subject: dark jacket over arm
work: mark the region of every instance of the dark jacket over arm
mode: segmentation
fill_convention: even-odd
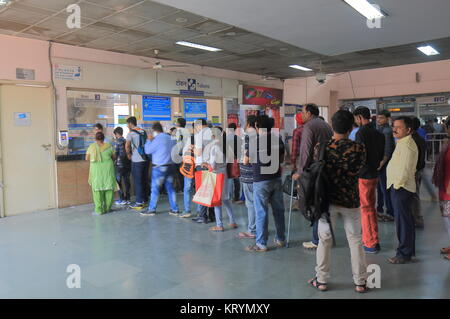
[[[330,126],[324,121],[316,117],[307,122],[304,126],[302,133],[301,143],[300,145],[299,162],[297,166],[298,170],[298,173],[302,173],[309,165],[313,159],[314,153],[314,148],[317,143],[326,142],[330,140],[333,134]]]

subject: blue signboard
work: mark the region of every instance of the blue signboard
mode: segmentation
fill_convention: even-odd
[[[143,96],[143,103],[142,101],[143,109],[143,121],[171,121],[171,98],[162,96]]]
[[[198,119],[207,119],[207,100],[205,99],[184,99],[184,108],[185,118],[187,122],[191,122],[194,121]]]

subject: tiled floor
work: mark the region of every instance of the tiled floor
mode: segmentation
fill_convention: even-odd
[[[274,249],[265,254],[244,252],[244,247],[252,241],[236,239],[237,232],[244,230],[246,223],[245,205],[234,206],[240,228],[236,230],[228,230],[223,233],[212,233],[207,230],[208,226],[167,215],[166,199],[162,198],[159,210],[162,214],[152,217],[145,217],[131,211],[118,211],[99,217],[91,215],[92,205],[28,214],[0,220],[0,298],[365,298],[450,298],[450,262],[444,260],[439,254],[439,248],[448,246],[450,242],[439,213],[437,203],[423,202],[426,228],[417,232],[417,262],[405,265],[389,265],[385,259],[393,255],[396,242],[393,222],[379,224],[382,249],[381,254],[368,256],[368,262],[381,265],[381,289],[376,289],[365,295],[353,293],[349,253],[341,224],[336,228],[338,246],[332,250],[332,278],[329,285],[330,291],[322,293],[310,288],[306,282],[314,273],[315,253],[301,248],[301,242],[310,239],[310,228],[303,218],[296,212],[293,217],[290,248]],[[68,289],[66,283],[68,275],[66,269],[71,263],[81,266],[81,289]],[[270,219],[271,241],[273,241],[273,219]]]

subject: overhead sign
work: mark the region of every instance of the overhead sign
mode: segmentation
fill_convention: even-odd
[[[270,88],[255,86],[249,86],[245,85],[243,88],[243,104],[257,105],[262,106],[282,106],[282,101],[283,91],[279,89]]]
[[[55,64],[54,67],[54,75],[55,79],[60,80],[70,80],[68,81],[80,80],[82,76],[82,68],[79,66],[64,65],[60,64]]]
[[[171,98],[163,96],[148,96],[144,95],[142,104],[143,106],[143,121],[171,121]]]
[[[222,96],[222,79],[203,76],[182,74],[183,73],[166,72],[162,71],[158,73],[158,93],[173,94],[187,96],[211,96],[218,97]]]
[[[206,99],[184,99],[184,106],[185,118],[187,122],[192,122],[198,119],[207,119],[207,103]]]
[[[416,98],[417,105],[418,104],[447,104],[448,102],[448,98],[445,96],[426,96],[424,97],[420,97]]]

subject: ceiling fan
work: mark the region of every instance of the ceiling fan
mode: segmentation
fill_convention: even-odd
[[[152,66],[144,68],[145,69],[152,69],[156,70],[169,68],[184,67],[188,67],[191,65],[184,65],[180,64],[172,65],[164,65],[159,61],[153,64],[150,62],[146,60],[141,58],[141,61],[148,64],[152,64]],[[155,49],[154,51],[155,57],[156,58],[158,58],[159,50]]]
[[[266,68],[263,68],[261,73],[262,75],[261,74],[261,79],[264,81],[271,81],[280,80],[279,78],[273,77],[270,76],[265,73]]]

